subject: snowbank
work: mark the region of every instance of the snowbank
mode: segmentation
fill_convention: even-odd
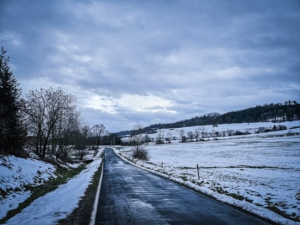
[[[33,225],[48,224],[55,224],[59,220],[64,218],[74,210],[77,206],[80,200],[91,181],[92,177],[99,167],[101,163],[102,159],[98,158],[89,164],[86,169],[63,185],[59,186],[59,188],[54,191],[47,194],[37,199],[33,202],[26,208],[20,213],[6,222],[5,224],[12,224],[25,225],[29,224]]]
[[[9,210],[17,208],[19,204],[25,200],[30,196],[30,192],[25,190],[24,186],[27,185],[36,186],[41,184],[46,181],[50,178],[55,176],[55,169],[53,165],[34,159],[28,159],[18,158],[14,156],[7,157],[0,157],[0,189],[4,196],[0,200],[0,218],[4,218]]]

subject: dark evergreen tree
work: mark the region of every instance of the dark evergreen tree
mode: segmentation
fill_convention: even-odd
[[[22,147],[24,140],[25,133],[22,125],[21,110],[21,103],[20,99],[21,91],[18,87],[18,84],[13,74],[10,70],[9,63],[9,57],[5,57],[6,51],[2,46],[0,56],[0,153],[9,154],[19,155],[23,152]]]

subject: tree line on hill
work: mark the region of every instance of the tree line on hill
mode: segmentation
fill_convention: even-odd
[[[201,116],[172,123],[160,124],[155,124],[145,127],[139,131],[150,134],[152,133],[156,133],[155,130],[160,129],[165,129],[187,127],[203,125],[215,125],[220,124],[241,123],[264,122],[268,121],[271,122],[280,122],[298,120],[300,119],[300,104],[295,101],[288,100],[283,103],[271,104],[260,105],[241,110],[229,112],[222,114],[216,113],[212,113]],[[133,131],[122,131],[117,134],[120,136],[128,135]]]
[[[171,124],[169,124],[170,128],[189,126],[208,125],[220,124],[241,123],[266,122],[266,121],[273,122],[281,122],[288,121],[299,120],[300,116],[300,105],[295,101],[287,101],[283,104],[279,103],[275,104],[274,103],[268,104],[261,106],[260,105],[241,110],[229,112],[222,114],[218,114],[216,113],[193,118],[186,120],[181,121]]]
[[[53,156],[57,159],[67,160],[72,149],[85,149],[86,145],[93,145],[97,146],[104,143],[113,142],[119,141],[114,134],[109,134],[102,123],[92,126],[86,125],[82,118],[81,114],[77,109],[75,96],[64,92],[61,88],[54,89],[54,88],[45,89],[41,88],[37,90],[30,90],[24,99],[21,98],[21,90],[17,81],[10,69],[9,62],[9,57],[6,57],[6,51],[2,46],[0,56],[0,155],[5,155],[12,154],[18,156],[25,156],[24,146],[29,146],[35,149],[35,153],[41,157],[45,157],[46,154]]]

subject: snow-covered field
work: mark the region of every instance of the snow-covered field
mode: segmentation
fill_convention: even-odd
[[[100,156],[103,150],[103,148],[97,155],[92,163],[88,164],[86,169],[76,176],[68,181],[66,184],[61,185],[55,190],[37,199],[33,202],[20,213],[6,222],[5,224],[54,224],[59,220],[64,218],[74,210],[90,183],[94,174],[100,166],[101,162]],[[55,177],[55,169],[51,164],[32,159],[22,159],[12,156],[0,158],[0,188],[3,190],[7,190],[7,195],[0,198],[0,218],[4,218],[8,211],[18,207],[19,204],[27,199],[31,195],[30,191],[25,191],[24,185],[37,185],[47,180],[51,177]]]
[[[274,132],[255,134],[259,127],[273,127],[273,123],[238,124],[220,125],[214,129],[219,131],[232,129],[237,130],[247,130],[253,134],[238,136],[227,136],[208,141],[184,143],[177,143],[157,145],[151,144],[146,147],[150,155],[150,159],[147,163],[143,162],[135,162],[139,165],[157,172],[177,181],[185,184],[228,203],[238,206],[279,223],[286,224],[300,224],[300,135],[300,128],[292,129],[288,128],[300,126],[300,121],[282,123],[289,129]],[[130,147],[125,147],[118,151],[118,152],[130,159]],[[168,131],[175,135],[180,129],[174,129]],[[185,128],[185,133],[189,130],[195,130],[196,126],[189,128]],[[197,163],[199,167],[199,180],[197,170]]]

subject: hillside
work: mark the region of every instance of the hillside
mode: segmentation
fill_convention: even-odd
[[[150,133],[154,130],[161,129],[165,129],[196,126],[203,125],[225,124],[236,123],[242,123],[265,122],[280,122],[298,120],[300,119],[300,105],[295,101],[291,101],[289,100],[284,103],[280,103],[274,104],[275,103],[267,104],[260,106],[260,105],[241,110],[233,111],[222,114],[216,113],[212,113],[201,116],[183,120],[172,123],[160,124],[155,124],[145,127],[141,131],[141,133]],[[128,129],[127,131],[123,131],[116,133],[120,136],[129,135],[132,131]]]

